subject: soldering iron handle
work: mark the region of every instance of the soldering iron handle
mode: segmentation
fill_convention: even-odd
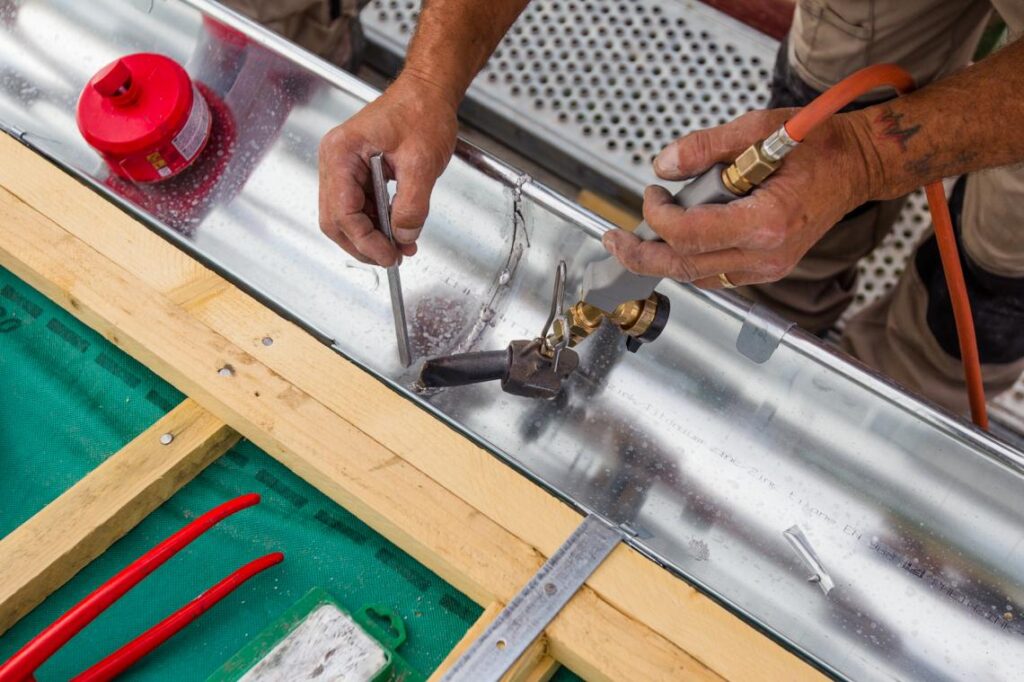
[[[739,197],[727,188],[722,179],[722,175],[727,165],[723,163],[716,165],[680,189],[673,197],[675,204],[685,208],[708,204],[725,204]],[[643,240],[659,240],[658,236],[645,220],[632,232]]]
[[[582,300],[604,311],[613,311],[619,304],[630,301],[647,299],[663,278],[639,275],[630,272],[613,256],[588,265],[583,277]],[[687,208],[699,205],[727,203],[739,197],[724,184],[722,176],[727,164],[717,164],[681,189],[674,197],[675,203]],[[657,240],[659,235],[644,221],[632,233],[644,240]]]
[[[417,383],[423,388],[439,388],[472,384],[503,379],[508,372],[510,359],[509,350],[505,350],[465,353],[425,360]]]

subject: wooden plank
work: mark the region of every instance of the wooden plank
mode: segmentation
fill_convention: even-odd
[[[169,301],[188,310],[198,306],[222,293],[231,286],[230,284],[209,270],[205,270],[186,274],[192,279],[183,279],[175,282],[173,286],[156,286],[160,291],[165,292]]]
[[[545,682],[558,670],[558,662],[546,654],[547,644],[546,638],[542,636],[531,645],[502,678],[502,682]],[[428,682],[438,682],[441,678],[482,634],[501,612],[504,607],[500,602],[494,602],[488,606],[430,677]]]
[[[546,654],[530,668],[529,668],[518,678],[516,682],[548,682],[558,671],[561,666],[558,661],[549,655]]]
[[[314,398],[374,440],[424,472],[514,535],[547,555],[554,551],[580,521],[581,517],[477,447],[337,355],[236,288],[230,286],[190,307],[190,313],[300,390]],[[812,669],[685,584],[626,547],[617,550],[589,582],[605,600],[635,620],[642,622],[727,678],[756,679],[768,676],[790,679],[819,677]],[[0,140],[0,159],[10,155],[10,163],[0,163],[0,182],[34,205],[149,286],[160,289],[161,283],[149,275],[148,261],[158,261],[175,248],[149,232],[143,238],[136,222],[26,149],[9,140]],[[575,655],[551,639],[551,649],[563,663]],[[131,258],[126,257],[121,247],[125,233],[133,232]],[[264,335],[275,339],[269,347],[260,342]],[[347,399],[354,394],[366,397],[357,401]],[[393,429],[396,418],[404,428]],[[17,164],[19,173],[7,172]]]
[[[117,265],[5,190],[0,190],[0,263],[157,372],[194,399],[478,602],[510,599],[544,561],[541,554],[295,386]],[[700,663],[644,625],[612,607],[585,587],[553,622],[547,633],[553,649],[561,652],[561,659],[583,676],[594,679],[721,679]],[[232,368],[226,377],[218,370]]]
[[[624,230],[631,231],[635,229],[643,218],[637,213],[600,194],[584,189],[579,192],[576,199],[579,204]]]
[[[547,638],[542,636],[536,640],[518,660],[502,679],[503,682],[547,682],[558,670],[560,666],[558,662],[547,653],[548,647]]]
[[[35,515],[0,541],[0,635],[4,632],[132,528],[238,441],[238,434],[193,402],[187,399],[176,407]],[[170,433],[174,439],[162,445],[160,437]]]

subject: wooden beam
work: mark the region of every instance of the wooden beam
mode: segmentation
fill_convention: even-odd
[[[642,220],[642,216],[617,202],[593,191],[585,189],[579,192],[576,199],[579,204],[624,230],[633,231]]]
[[[0,541],[0,635],[4,632],[132,528],[238,441],[238,434],[187,398],[176,407],[35,515]],[[171,434],[173,440],[165,444],[160,441],[163,434]]]
[[[271,371],[270,388],[284,382],[293,390],[314,401],[393,454],[397,464],[412,463],[517,540],[550,555],[580,521],[580,516],[424,411],[422,411],[232,286],[189,307],[192,322],[201,322],[223,342],[232,342],[236,352],[246,351],[245,363]],[[635,622],[641,622],[725,677],[738,679],[819,677],[812,669],[685,584],[626,547],[618,549],[588,583],[600,593],[599,600],[612,605]],[[0,140],[0,182],[114,263],[121,278],[138,280],[132,286],[152,287],[152,296],[168,290],[149,274],[148,262],[160,260],[175,248],[140,228],[134,220],[11,140]],[[176,352],[157,359],[138,339],[123,339],[123,345],[158,372],[185,385],[196,372],[177,368]],[[466,579],[482,574],[468,565],[464,574],[437,569],[437,557],[421,559],[480,602],[509,599],[516,589],[502,595]],[[48,264],[23,267],[25,277],[60,301],[73,289],[66,284],[52,285],[58,273]],[[576,669],[589,665],[572,646],[566,648],[558,635],[560,620],[548,631],[552,654]],[[622,641],[599,629],[588,631],[588,638],[608,644],[596,654],[623,650]],[[94,326],[110,328],[110,315],[82,310]],[[305,477],[316,485],[331,488],[330,473],[318,470]],[[280,458],[302,474],[308,454]],[[87,289],[86,284],[65,273],[60,275]],[[275,340],[269,347],[259,341],[266,335]],[[131,233],[130,248],[125,251],[125,233]],[[404,428],[392,428],[398,414]],[[10,257],[15,270],[21,257]],[[589,599],[589,588],[578,599]],[[85,270],[77,278],[90,277]]]
[[[558,671],[561,666],[558,661],[549,655],[546,654],[531,667],[524,671],[522,675],[518,678],[516,682],[548,682]]]
[[[502,682],[546,682],[558,670],[558,663],[546,653],[547,645],[546,638],[542,636],[531,645],[502,678]],[[500,613],[504,607],[501,603],[495,602],[489,605],[442,662],[430,677],[428,682],[438,682],[442,677],[468,649],[474,641],[482,635],[486,629]]]

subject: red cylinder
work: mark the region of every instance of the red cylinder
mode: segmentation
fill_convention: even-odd
[[[89,82],[80,95],[77,110],[78,127],[86,141],[99,152],[117,175],[136,182],[148,183],[170,178],[184,170],[197,159],[209,140],[212,122],[209,105],[183,68],[173,60],[158,54],[140,53],[123,57],[101,69]]]

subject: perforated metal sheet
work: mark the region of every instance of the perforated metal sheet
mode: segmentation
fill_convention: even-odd
[[[749,110],[765,106],[777,42],[701,3],[658,0],[534,0],[509,32],[467,95],[478,122],[482,117],[509,145],[543,143],[532,156],[541,164],[558,169],[579,169],[580,178],[592,179],[591,172],[609,181],[621,198],[637,200],[645,186],[657,181],[650,162],[663,145],[690,131],[722,124]],[[857,296],[841,323],[894,287],[914,247],[931,227],[923,191],[912,195],[891,235],[859,265],[861,275]],[[398,59],[403,54],[418,17],[419,0],[374,0],[362,15],[368,38]],[[993,412],[1024,434],[1024,379],[1014,389],[993,401]]]
[[[854,301],[846,311],[837,326],[840,331],[845,325],[846,321],[888,292],[895,286],[916,246],[930,230],[930,219],[923,190],[918,190],[909,197],[893,229],[876,249],[858,263],[859,279],[857,292]]]
[[[503,120],[514,125],[634,195],[656,179],[649,163],[664,145],[688,131],[721,124],[750,109],[767,104],[770,69],[778,43],[699,3],[640,0],[535,0],[519,18],[470,89],[469,98]],[[418,0],[375,0],[362,15],[369,40],[396,54],[403,54],[417,17]]]

